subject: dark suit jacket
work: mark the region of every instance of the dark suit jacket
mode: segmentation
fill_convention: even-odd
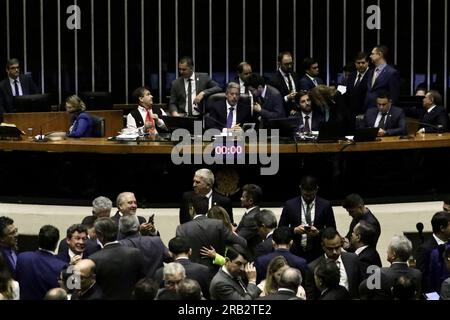
[[[368,211],[364,213],[361,217],[357,218],[353,218],[350,224],[348,234],[347,232],[346,238],[350,240],[354,228],[360,221],[364,221],[368,223],[374,227],[375,229],[376,236],[376,240],[374,244],[370,244],[372,245],[376,248],[377,243],[380,235],[381,233],[381,227],[379,222],[377,219],[369,209],[366,210]],[[354,251],[354,248],[350,248],[352,249],[348,251]]]
[[[281,74],[280,70],[277,70],[277,71],[272,77],[270,80],[270,84],[277,89],[280,93],[283,99],[283,104],[285,109],[285,113],[288,115],[289,114],[291,110],[295,108],[295,103],[290,100],[287,103],[284,98],[284,97],[291,93],[288,86],[285,81],[285,77]],[[296,91],[299,91],[299,79],[298,74],[294,72],[290,74],[292,78],[294,83]]]
[[[189,213],[189,208],[192,198],[194,194],[194,191],[183,192],[182,198],[182,202],[180,206],[179,219],[180,217],[180,224],[187,222],[192,220]],[[226,210],[229,215],[231,222],[234,222],[233,215],[232,207],[232,203],[229,198],[226,197],[215,191],[213,191],[211,196],[212,198],[212,206],[217,205],[222,207]]]
[[[353,253],[341,252],[341,258],[345,268],[347,275],[349,290],[348,290],[351,298],[359,298],[359,293],[358,289],[362,278],[361,270],[359,260],[357,255]],[[320,294],[315,284],[314,277],[314,270],[321,261],[325,259],[325,255],[321,255],[321,256],[312,262],[308,264],[308,268],[306,276],[306,283],[305,288],[306,292],[306,296],[308,300],[315,300],[319,298]]]
[[[257,274],[257,283],[261,282],[262,280],[266,278],[267,268],[270,262],[274,257],[281,256],[285,257],[290,267],[296,268],[301,271],[303,278],[304,278],[306,273],[307,267],[307,263],[305,259],[301,258],[290,252],[286,249],[275,249],[274,251],[265,255],[260,256],[255,259],[254,264],[256,268]]]
[[[10,259],[11,257],[11,253],[10,248],[8,248],[0,246],[0,255],[2,255],[10,272],[11,276],[15,279],[16,279],[15,272],[16,267],[12,262]],[[16,252],[15,252],[17,257],[18,253]]]
[[[62,260],[50,253],[42,250],[36,250],[38,251],[20,253],[17,260],[16,273],[17,280],[20,285],[20,300],[42,300],[49,289],[60,287],[57,280],[61,271],[66,265]]]
[[[176,230],[176,236],[184,237],[188,239],[192,250],[191,261],[208,266],[213,275],[217,270],[218,266],[214,265],[212,260],[203,258],[200,254],[200,249],[204,246],[209,247],[210,245],[215,248],[216,252],[224,256],[226,245],[239,244],[245,248],[247,245],[247,241],[243,238],[235,234],[227,228],[221,220],[215,219],[210,219],[205,216],[198,216],[193,220],[178,226]]]
[[[180,77],[173,81],[171,85],[171,89],[169,105],[169,113],[176,111],[181,114],[186,114],[186,93],[184,81],[184,78]],[[216,93],[221,92],[222,90],[217,82],[213,81],[208,74],[195,72],[196,90],[197,95],[202,91],[206,92],[205,93],[205,98],[210,95]]]
[[[101,250],[89,257],[95,262],[96,268],[96,279],[103,292],[105,299],[119,300],[129,299],[136,282],[146,275],[145,264],[145,259],[141,252],[137,249],[124,246],[118,243],[113,243],[106,246]]]
[[[124,246],[135,248],[139,249],[144,256],[146,260],[146,265],[145,269],[147,273],[147,277],[152,278],[155,272],[158,268],[162,267],[164,261],[169,261],[170,257],[168,249],[164,244],[159,236],[141,236],[138,232],[137,234],[126,237],[118,242]]]
[[[365,103],[366,110],[370,108],[376,108],[376,101],[377,97],[380,92],[385,90],[389,92],[394,105],[397,103],[400,95],[400,75],[398,71],[393,67],[387,64],[382,71],[377,77],[373,86],[371,85],[373,74],[375,69],[369,70],[367,76],[368,76],[367,85],[367,92],[366,96]]]
[[[333,210],[329,201],[316,196],[315,203],[315,214],[313,224],[317,229],[321,230],[330,227],[336,228],[336,224]],[[301,221],[301,198],[299,196],[287,201],[284,206],[280,217],[279,226],[288,226],[293,229],[299,225],[306,223]],[[307,240],[311,240],[311,250],[307,251],[304,251],[301,245],[301,235],[297,234],[294,234],[294,244],[291,248],[291,252],[306,259],[308,262],[312,261],[321,255],[323,251],[321,246],[320,235]]]
[[[367,273],[367,268],[372,265],[375,265],[381,268],[382,266],[381,260],[379,254],[375,248],[369,246],[369,247],[365,248],[358,256],[360,262],[361,268],[362,273],[364,278],[367,278],[370,274]]]
[[[342,286],[339,285],[339,286],[335,288],[331,288],[327,289],[323,292],[321,294],[318,300],[350,300],[350,295],[346,288]]]
[[[305,75],[299,79],[299,90],[309,91],[315,87],[315,85],[313,81],[306,75]],[[318,85],[324,84],[322,79],[318,77],[315,77],[316,80]]]
[[[179,263],[185,268],[186,278],[192,279],[197,281],[201,288],[204,297],[207,299],[209,298],[209,287],[211,279],[210,275],[210,271],[208,267],[204,265],[197,263],[193,262],[188,259],[178,259],[173,262]],[[163,266],[155,272],[154,279],[160,284],[163,280]]]
[[[320,127],[324,120],[323,116],[320,112],[314,111],[312,111],[312,117],[310,130],[313,131],[318,131]],[[292,116],[300,118],[299,125],[304,128],[304,118],[302,113],[300,112],[302,111],[297,111],[295,115]],[[311,117],[311,113],[309,116]]]
[[[350,111],[346,103],[345,98],[340,92],[336,92],[335,96],[329,101],[327,103],[329,107],[329,118],[327,123],[331,123],[338,127],[342,134],[351,135],[354,133],[355,125],[355,117]],[[324,123],[326,116],[325,111],[322,107],[317,105],[313,105],[313,111],[321,113]]]
[[[261,107],[262,107],[260,114],[262,118],[263,125],[266,129],[268,126],[268,120],[271,119],[281,118],[285,117],[285,111],[283,105],[283,101],[282,97],[280,93],[276,88],[266,84],[266,91],[264,99],[264,102]],[[254,99],[257,101],[257,98]]]
[[[59,244],[57,257],[63,261],[68,264],[70,263],[69,248],[67,243],[66,238],[62,239]],[[83,251],[83,259],[87,259],[89,256],[98,251],[102,248],[97,244],[96,240],[87,239],[86,246],[84,253]]]
[[[8,77],[0,82],[0,114],[16,112],[15,108],[13,104],[13,94]],[[22,89],[23,95],[38,94],[38,89],[34,83],[31,77],[27,75],[22,74],[18,76]]]
[[[100,287],[96,282],[91,288],[90,288],[81,296],[77,294],[72,294],[71,299],[72,300],[102,300],[103,298],[103,293]]]
[[[236,233],[247,240],[247,246],[253,258],[255,254],[255,248],[262,240],[258,232],[258,228],[256,224],[255,219],[256,214],[260,212],[260,208],[261,207],[257,206],[243,216],[236,230]]]
[[[213,278],[210,285],[210,296],[212,300],[252,300],[257,298],[262,291],[254,284],[249,283],[247,286],[245,291],[239,283],[229,275],[222,270],[222,267],[216,274]]]
[[[433,132],[437,132],[438,130],[436,126],[441,125],[442,125],[442,132],[444,132],[448,131],[448,127],[449,119],[448,114],[444,108],[440,106],[436,106],[430,111],[432,112],[425,112],[420,122],[425,123],[431,125],[431,126],[424,125],[420,125],[420,128],[424,128],[427,133]]]
[[[385,121],[385,130],[387,135],[392,136],[399,135],[403,135],[407,133],[406,121],[404,111],[400,108],[396,107],[392,105],[388,113],[387,117]],[[377,108],[371,108],[366,111],[364,118],[365,127],[374,127],[377,116],[379,112]]]
[[[221,130],[226,127],[227,123],[227,111],[226,100],[218,101],[209,107],[209,115],[205,117],[206,128],[208,129],[213,128]],[[252,117],[250,105],[243,103],[238,103],[237,108],[236,123],[241,125],[241,128],[244,123],[249,123],[254,122],[254,118]]]
[[[417,248],[415,256],[416,264],[416,268],[422,272],[422,281],[423,291],[427,293],[431,288],[431,284],[429,280],[430,270],[430,255],[433,249],[437,248],[438,244],[432,235],[428,238]]]
[[[421,297],[421,289],[422,273],[418,270],[413,268],[409,268],[406,263],[394,263],[389,267],[379,268],[380,276],[380,289],[368,289],[367,283],[372,284],[370,278],[362,281],[359,287],[360,295],[361,299],[366,300],[392,300],[393,298],[391,288],[395,280],[401,276],[404,275],[411,277],[417,288],[417,298]]]
[[[272,234],[269,236],[261,242],[256,245],[255,250],[255,258],[269,253],[273,252],[274,248],[273,247],[273,234]]]
[[[280,290],[276,293],[272,294],[262,297],[257,298],[256,300],[302,300],[296,296],[296,293],[290,290],[282,290],[278,289]]]
[[[369,70],[368,69],[362,78],[359,84],[355,88],[355,83],[357,76],[357,71],[351,73],[348,78],[345,96],[348,106],[352,114],[356,116],[358,114],[364,114],[366,110],[365,107],[365,100],[367,91]]]

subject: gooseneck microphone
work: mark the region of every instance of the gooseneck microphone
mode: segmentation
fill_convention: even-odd
[[[227,126],[227,125],[210,116],[210,115],[202,111],[199,107],[195,106],[192,108],[198,112],[199,112],[200,116],[203,116],[208,119],[219,125],[222,128],[226,128]]]
[[[425,242],[424,241],[423,231],[424,227],[423,223],[419,222],[416,224],[416,228],[418,232],[419,238],[421,243]]]

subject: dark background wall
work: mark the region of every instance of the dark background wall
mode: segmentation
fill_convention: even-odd
[[[279,51],[288,50],[294,53],[297,71],[301,71],[300,61],[310,54],[319,60],[322,78],[329,84],[337,82],[344,66],[358,50],[369,52],[378,42],[387,45],[391,51],[390,63],[397,65],[403,79],[403,94],[409,95],[420,82],[427,82],[447,95],[448,81],[447,44],[449,36],[446,28],[449,10],[447,0],[263,0],[40,0],[2,0],[0,4],[0,63],[10,57],[18,57],[22,62],[22,70],[31,74],[43,91],[52,93],[54,103],[60,103],[67,95],[83,91],[112,91],[115,103],[127,103],[132,89],[143,84],[151,87],[157,101],[166,102],[171,80],[176,77],[177,59],[184,55],[194,56],[196,70],[209,72],[217,82],[224,83],[234,77],[235,67],[242,60],[250,61],[255,71],[270,76],[276,69],[276,57]],[[75,31],[67,29],[66,22],[73,12],[66,13],[67,8],[75,3],[80,8],[81,29]],[[365,11],[371,5],[378,5],[381,11],[381,28],[372,30],[365,26],[370,14]]]

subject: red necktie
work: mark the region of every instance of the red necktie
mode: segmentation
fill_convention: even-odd
[[[152,111],[148,110],[147,111],[145,122],[145,125],[149,125],[150,124],[149,128],[147,129],[147,133],[152,134],[156,134],[155,122],[152,116],[151,117],[151,112]]]

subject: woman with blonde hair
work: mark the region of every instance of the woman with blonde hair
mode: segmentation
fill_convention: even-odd
[[[69,129],[68,137],[93,137],[93,125],[94,127],[93,118],[86,112],[86,106],[84,102],[76,95],[72,95],[67,98],[65,104],[66,111],[71,115],[71,125]]]
[[[284,270],[288,269],[290,267],[285,257],[281,256],[275,256],[270,262],[267,268],[266,278],[259,283],[258,286],[262,291],[260,297],[266,296],[272,294],[277,293],[279,286],[280,277]],[[297,297],[305,301],[306,297],[304,288],[300,285],[297,291]]]
[[[0,300],[19,300],[19,286],[18,282],[14,280],[11,276],[10,272],[4,257],[0,253]]]

